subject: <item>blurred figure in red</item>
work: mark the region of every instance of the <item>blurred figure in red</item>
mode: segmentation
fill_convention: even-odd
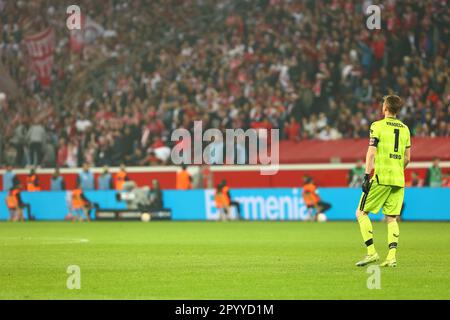
[[[300,139],[300,131],[301,127],[300,123],[297,122],[294,116],[291,116],[289,122],[286,122],[284,129],[286,139],[290,141],[299,141]]]
[[[444,174],[443,183],[442,182],[442,187],[450,187],[450,172],[449,174],[448,172]]]

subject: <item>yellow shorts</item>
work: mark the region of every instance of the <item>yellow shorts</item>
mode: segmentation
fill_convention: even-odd
[[[404,187],[395,186],[383,185],[378,184],[376,180],[372,179],[370,183],[370,188],[368,193],[363,193],[361,196],[358,207],[361,211],[374,213],[377,214],[382,208],[382,213],[386,215],[400,215],[403,204],[404,198]]]

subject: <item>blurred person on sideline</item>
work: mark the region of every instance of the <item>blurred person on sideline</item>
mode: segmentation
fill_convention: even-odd
[[[192,189],[192,178],[190,174],[187,170],[187,166],[184,164],[181,165],[181,170],[177,172],[176,177],[176,189],[181,190],[187,190]]]
[[[5,200],[6,200],[6,204],[9,212],[9,221],[17,221],[24,222],[24,218],[22,209],[19,204],[20,202],[20,190],[19,188],[11,187]]]
[[[54,172],[51,178],[50,185],[50,190],[53,191],[62,191],[66,190],[65,180],[64,179],[60,172],[59,167],[55,168]]]
[[[197,166],[196,169],[195,173],[192,176],[192,188],[195,189],[203,189],[203,182],[204,180],[202,168],[199,166]]]
[[[6,198],[6,202],[10,215],[10,221],[19,221],[23,222],[25,221],[23,212],[24,208],[27,210],[28,221],[36,220],[35,219],[31,212],[31,208],[30,204],[23,202],[21,195],[21,186],[19,182],[10,189]]]
[[[94,174],[90,171],[89,163],[85,163],[82,170],[77,177],[77,185],[79,185],[81,189],[85,191],[90,190],[94,190],[95,188]]]
[[[151,188],[149,191],[149,210],[152,211],[158,211],[163,210],[164,207],[163,202],[163,194],[159,184],[159,180],[153,179]]]
[[[5,169],[5,171],[2,178],[3,182],[3,191],[9,191],[14,185],[18,184],[18,179],[15,173],[14,173],[12,165],[7,165]]]
[[[229,219],[230,219],[230,200],[229,198],[223,190],[224,186],[221,182],[216,186],[214,198],[216,207],[219,213],[219,218],[221,221],[225,221]]]
[[[87,221],[91,221],[91,210],[99,206],[93,203],[86,197],[84,193],[80,182],[78,182],[76,189],[72,190],[71,197],[71,202],[72,212],[76,215],[73,219],[75,220],[84,221],[83,216],[85,217]]]
[[[433,187],[441,187],[442,185],[442,171],[440,167],[440,159],[436,157],[437,158],[434,158],[432,166],[428,169],[425,181],[426,181],[426,186]]]
[[[237,219],[241,219],[241,216],[240,203],[237,201],[232,200],[231,194],[230,193],[230,189],[227,184],[227,182],[224,178],[221,183],[222,185],[222,192],[228,199],[228,201],[230,208],[235,206],[237,214]]]
[[[358,160],[356,166],[349,171],[348,182],[349,187],[361,187],[364,179],[364,171],[365,169],[363,165],[363,161],[362,160]]]
[[[104,165],[102,173],[98,176],[97,184],[98,188],[98,190],[112,190],[113,188],[113,181],[111,173],[110,174],[109,169],[106,165],[105,167]]]
[[[411,176],[410,180],[406,182],[406,186],[409,187],[422,187],[423,185],[423,181],[420,177],[417,172],[413,171],[411,174]]]
[[[26,178],[27,183],[26,185],[26,189],[28,192],[32,192],[41,191],[39,180],[36,173],[35,168],[32,168]]]
[[[331,204],[326,202],[322,201],[318,193],[317,187],[312,178],[313,177],[305,176],[303,180],[304,183],[302,193],[303,199],[308,209],[308,214],[311,220],[317,221],[318,215],[327,211],[331,208]],[[313,218],[311,213],[313,209],[315,209],[315,214]]]
[[[115,187],[116,191],[120,191],[123,190],[124,184],[125,182],[130,180],[124,163],[122,163],[118,172],[116,173],[115,178]]]

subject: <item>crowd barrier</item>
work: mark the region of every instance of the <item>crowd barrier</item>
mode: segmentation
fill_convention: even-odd
[[[280,164],[278,172],[274,175],[261,175],[261,165],[214,165],[209,167],[212,182],[211,186],[215,186],[225,178],[230,188],[292,188],[301,186],[305,175],[311,176],[317,185],[324,187],[348,187],[348,176],[351,169],[355,167],[355,163],[311,163],[309,164]],[[142,167],[127,167],[129,178],[139,186],[151,186],[153,178],[158,180],[162,189],[176,189],[176,173],[180,170],[180,166],[146,166]],[[433,162],[421,162],[413,161],[405,171],[405,181],[411,181],[411,175],[414,171],[421,180],[425,179],[427,171],[431,166]],[[82,170],[81,168],[61,168],[60,172],[68,190],[76,189],[77,178]],[[36,171],[42,190],[50,190],[51,179],[55,169],[41,168]],[[14,169],[16,175],[22,185],[26,185],[29,169]],[[450,173],[450,161],[442,161],[440,164],[443,174]],[[188,166],[188,170],[194,178],[198,173],[200,166]],[[104,168],[91,168],[96,182]],[[4,191],[2,175],[6,172],[0,168],[0,191]],[[119,167],[111,167],[110,170],[113,176],[119,171]]]
[[[232,189],[231,196],[240,203],[241,211],[241,217],[246,220],[270,220],[274,221],[291,220],[305,220],[307,216],[307,210],[301,196],[301,188],[262,188],[258,189]],[[416,221],[450,221],[450,206],[447,201],[450,197],[450,188],[406,188],[403,215],[403,220]],[[186,191],[174,190],[164,190],[164,206],[172,210],[172,220],[218,220],[218,214],[214,202],[214,190],[190,190]],[[23,201],[30,204],[36,220],[63,220],[69,211],[70,201],[70,191],[64,192],[22,192]],[[328,220],[332,221],[343,220],[353,220],[361,192],[359,188],[321,188],[319,192],[322,200],[330,203],[332,207],[327,213]],[[98,203],[101,208],[116,209],[126,209],[125,203],[116,201],[116,191],[92,191],[86,193],[87,198],[94,202]],[[0,192],[0,220],[5,220],[9,217],[5,200],[7,192]],[[381,220],[382,214],[373,215],[374,220]],[[236,215],[234,208],[231,214]]]

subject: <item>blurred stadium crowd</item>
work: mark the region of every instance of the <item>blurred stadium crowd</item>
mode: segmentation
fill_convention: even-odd
[[[395,92],[404,98],[405,106],[400,116],[415,136],[450,136],[449,27],[450,8],[446,0],[385,0],[376,2],[382,5],[382,31],[369,31],[366,27],[365,9],[373,1],[323,0],[268,0],[242,1],[184,0],[153,1],[133,0],[77,1],[85,18],[90,20],[92,28],[89,39],[84,38],[81,51],[71,47],[71,33],[66,26],[66,9],[60,1],[0,1],[0,57],[3,68],[18,87],[18,98],[2,97],[0,127],[0,163],[18,166],[37,165],[48,167],[76,167],[86,163],[97,166],[125,164],[131,166],[169,163],[167,149],[171,147],[170,134],[176,128],[192,129],[193,120],[202,120],[205,128],[279,128],[283,140],[330,139],[367,137],[369,124],[380,116],[380,102],[383,95]],[[44,87],[28,68],[24,37],[50,26],[54,29],[56,42],[50,87]]]

